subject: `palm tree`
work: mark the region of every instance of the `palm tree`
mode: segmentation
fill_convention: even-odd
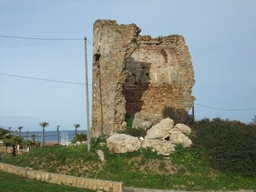
[[[11,139],[11,145],[13,146],[13,150],[14,150],[14,145],[15,146],[17,147],[17,145],[18,145],[20,149],[20,146],[24,141],[22,137],[18,136],[13,136]],[[17,154],[16,152],[15,154],[15,151],[13,151],[13,157],[14,156],[18,155]],[[17,148],[16,149],[17,151]]]
[[[16,130],[15,131],[16,136],[18,136],[19,132],[20,131]]]
[[[80,124],[74,124],[75,130],[75,134],[77,134],[77,130],[80,126]]]
[[[4,145],[6,149],[5,150],[5,154],[7,154],[7,147],[12,145],[12,140],[11,142],[12,136],[8,133],[4,135],[3,134],[3,139],[2,140]]]
[[[45,144],[45,131],[44,133],[45,129],[44,131],[45,127],[46,127],[50,126],[48,122],[39,122],[39,126],[41,126],[43,131],[43,147]]]
[[[31,143],[30,147],[31,145],[31,147],[35,145],[35,142],[36,136],[37,135],[33,134],[30,136],[32,140]]]
[[[36,135],[34,134],[32,134],[31,137],[33,143],[35,143],[35,141]]]
[[[18,136],[14,136],[13,138],[12,136],[12,142],[11,140],[12,144],[13,145],[19,145],[23,142],[23,138]]]
[[[32,146],[36,145],[35,144],[34,142],[30,140],[27,140],[22,142],[26,145],[27,148],[28,146],[29,150],[33,147]]]
[[[28,141],[29,134],[28,136],[29,132],[30,131],[26,131],[26,138]]]
[[[78,133],[80,134],[76,134],[73,139],[72,142],[73,143],[77,143],[75,142],[79,141],[81,145],[82,143],[82,142],[87,140],[87,135],[83,133]]]
[[[8,127],[9,131],[9,135],[11,131],[10,131],[12,127]]]
[[[19,135],[21,138],[21,130],[23,127],[24,126],[20,126],[18,127],[19,131]]]
[[[60,145],[60,141],[59,130],[60,125],[58,125],[57,128],[57,135],[58,145]]]

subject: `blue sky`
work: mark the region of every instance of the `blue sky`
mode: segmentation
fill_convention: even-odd
[[[107,1],[99,0],[90,1],[82,0],[22,0],[0,0],[0,57],[0,126],[5,128],[12,127],[12,130],[16,130],[18,126],[24,126],[23,131],[36,131],[42,129],[37,125],[43,121],[49,122],[50,126],[45,129],[50,130],[56,130],[56,126],[60,124],[60,130],[74,130],[73,124],[81,124],[80,130],[86,130],[86,109],[85,86],[80,84],[61,83],[16,77],[19,76],[68,82],[85,83],[84,39],[85,35],[89,42],[93,42],[93,23],[98,19],[108,19],[115,20],[120,24],[129,24],[134,23],[142,29],[141,35],[150,35],[154,37],[176,34],[183,35],[189,48],[195,72],[195,85],[193,89],[193,95],[197,98],[195,102],[195,115],[196,119],[220,117],[224,119],[237,120],[248,123],[256,114],[256,70],[256,1],[252,0],[241,1],[237,0],[216,0],[212,1],[198,0],[191,1],[187,0],[162,0],[158,1],[150,0],[131,0],[127,1],[111,0]],[[87,50],[89,70],[89,82],[91,85],[92,45],[87,42]],[[8,38],[2,36],[7,36],[54,39],[59,38],[67,39],[72,38],[80,40],[35,40]]]

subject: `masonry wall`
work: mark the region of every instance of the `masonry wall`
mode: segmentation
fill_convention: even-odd
[[[85,178],[81,177],[77,177],[60,174],[45,172],[41,171],[33,170],[30,168],[25,168],[7,164],[1,163],[0,164],[0,170],[2,171],[11,173],[19,175],[31,179],[35,179],[45,181],[51,183],[68,185],[73,186],[80,188],[85,188],[93,190],[103,190],[109,192],[122,192],[124,191],[124,187],[122,182],[117,182],[101,180]]]
[[[127,25],[118,25],[116,21],[104,20],[97,20],[94,25],[94,48],[93,52],[94,56],[93,65],[93,104],[92,125],[91,136],[97,137],[103,134],[108,135],[126,128],[125,115],[129,115],[133,116],[136,112],[143,111],[148,113],[161,115],[165,106],[170,106],[189,110],[193,105],[195,98],[192,94],[192,88],[194,84],[194,73],[190,55],[183,36],[177,35],[172,35],[164,37],[151,38],[151,36],[139,36],[140,30],[135,24]]]

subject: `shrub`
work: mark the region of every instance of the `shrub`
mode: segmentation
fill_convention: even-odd
[[[171,107],[168,106],[164,108],[162,112],[162,116],[165,118],[169,117],[169,118],[173,119],[175,124],[180,123],[181,123],[185,124],[189,126],[193,124],[194,120],[193,116],[188,114],[188,112],[183,109],[179,109],[172,107]]]
[[[82,143],[82,142],[87,140],[87,135],[83,133],[78,133],[77,135],[76,133],[72,141],[70,142],[74,143],[78,142]]]
[[[236,121],[223,120],[219,118],[216,118],[211,121],[208,119],[204,119],[195,123],[197,125],[196,132],[196,138],[193,142],[195,147],[206,149],[208,151],[210,164],[214,168],[223,171],[233,173],[237,173],[241,174],[245,176],[256,176],[256,126],[249,124],[249,125]]]
[[[132,127],[133,121],[134,121],[134,117],[128,116],[125,117],[125,121],[127,124],[127,129],[133,128]]]
[[[122,133],[136,137],[145,137],[146,133],[146,130],[145,130],[141,128],[132,128],[132,124],[133,124],[134,117],[128,116],[127,115],[125,120],[127,124],[126,130],[125,128],[124,132],[123,130]]]
[[[129,128],[131,129],[126,129],[124,133],[135,137],[145,137],[146,135],[146,130],[145,130],[141,128]]]

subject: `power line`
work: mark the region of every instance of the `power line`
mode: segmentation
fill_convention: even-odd
[[[32,80],[36,80],[45,81],[59,83],[71,84],[80,85],[85,85],[84,83],[74,82],[65,81],[55,80],[40,78],[31,77],[25,76],[16,75],[8,74],[0,73],[0,75],[13,77],[20,78],[28,79]],[[90,85],[92,84],[87,84]]]
[[[91,42],[86,39],[87,42],[92,45],[93,48],[94,46]]]
[[[90,44],[93,46],[94,46],[92,43],[85,38],[45,38],[31,37],[13,36],[4,35],[0,35],[0,37],[5,38],[21,39],[32,40],[38,40],[55,41],[72,41],[81,40],[85,40]],[[51,82],[60,83],[72,84],[81,85],[85,85],[84,83],[72,82],[55,80],[39,78],[23,76],[8,74],[0,73],[0,75],[10,76],[13,77],[29,79],[34,80],[38,80]],[[207,108],[216,110],[229,111],[243,111],[256,110],[256,108],[240,109],[230,109],[218,108],[204,105],[196,103],[193,103],[196,105]],[[229,94],[231,93],[228,93],[224,92],[224,93]],[[235,95],[235,96],[240,97],[240,96]],[[87,84],[90,85],[92,84]]]
[[[216,110],[229,111],[245,111],[256,110],[256,106],[255,108],[241,109],[231,109],[217,108],[204,105],[196,103],[193,104],[203,107],[212,109]]]
[[[51,41],[73,41],[82,40],[85,38],[44,38],[34,37],[30,37],[14,36],[4,35],[0,35],[0,37],[5,38],[19,39],[32,40],[36,40]],[[87,40],[89,39],[85,39],[87,42],[93,46],[93,44],[89,41]]]
[[[0,75],[12,77],[28,79],[33,80],[38,80],[51,82],[60,83],[70,84],[81,85],[85,85],[85,83],[73,82],[66,81],[54,80],[49,79],[39,78],[24,76],[10,74],[0,73]],[[207,108],[216,110],[227,111],[245,111],[256,110],[256,107],[252,108],[244,109],[229,109],[219,108],[203,105],[202,104],[194,103],[196,105]],[[92,84],[87,84],[90,85]]]
[[[34,37],[30,37],[14,36],[4,35],[0,35],[0,37],[5,38],[19,39],[32,40],[39,40],[54,41],[73,41],[82,40],[85,38],[44,38]]]
[[[32,37],[28,37],[16,36],[0,35],[0,37],[5,38],[19,39],[30,40],[36,40],[51,41],[75,41],[82,40],[85,38],[46,38]],[[89,39],[85,39],[87,42],[93,46],[95,46],[89,41],[87,40]]]

